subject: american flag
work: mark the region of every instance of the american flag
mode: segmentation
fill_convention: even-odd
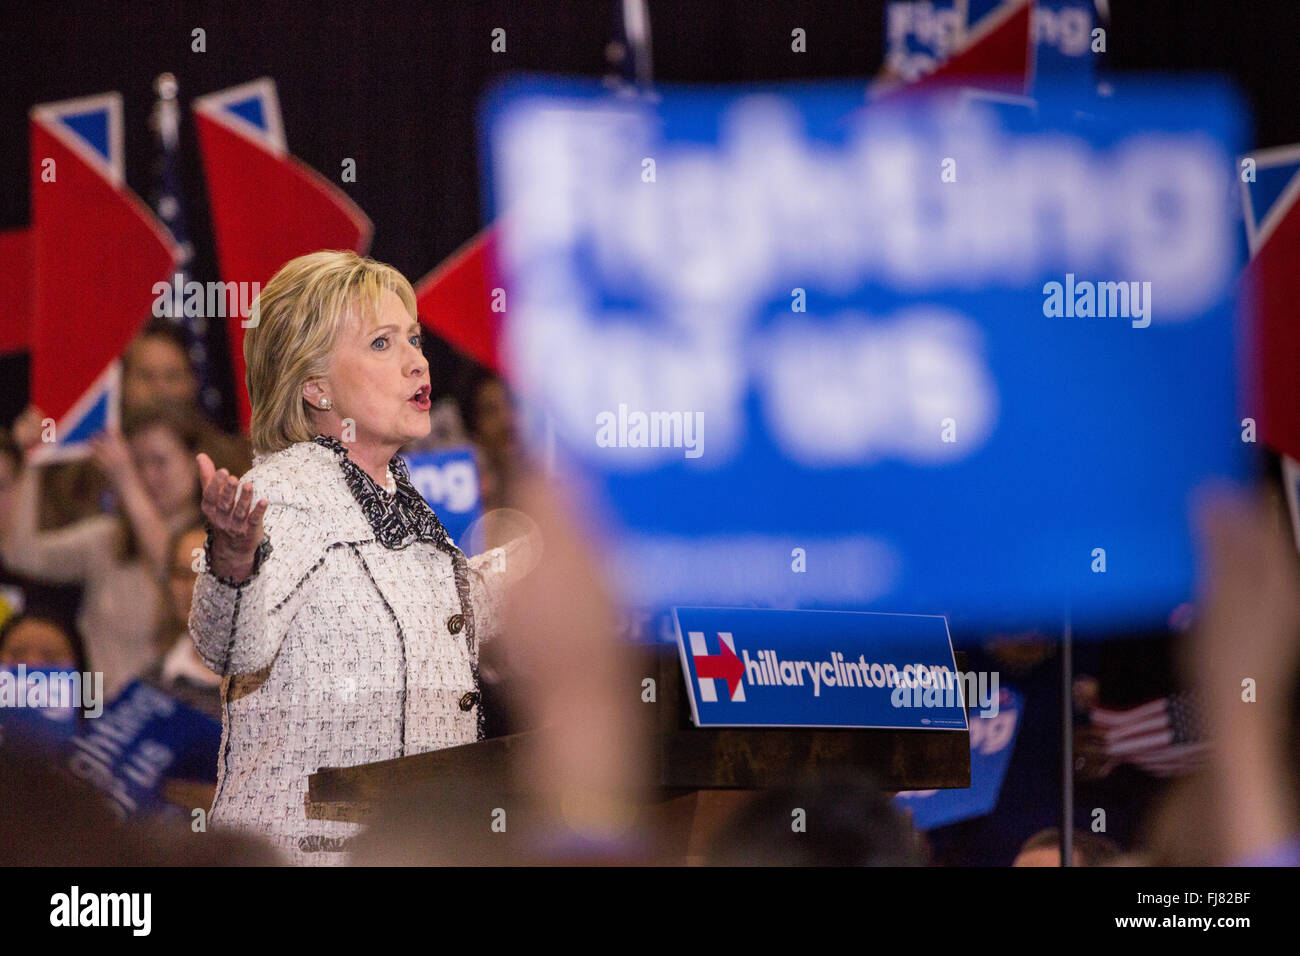
[[[189,280],[189,269],[193,260],[193,247],[188,236],[188,229],[179,181],[178,167],[180,114],[177,82],[171,73],[163,73],[155,80],[155,89],[158,95],[151,118],[157,148],[153,202],[154,210],[170,231],[182,254],[176,271],[180,273],[182,286]],[[212,381],[208,352],[208,324],[204,315],[186,316],[183,310],[173,316],[171,307],[172,299],[168,297],[166,315],[183,330],[189,343],[189,351],[199,383],[199,402],[204,411],[215,417],[221,402],[221,394]]]
[[[1195,694],[1181,692],[1123,710],[1096,707],[1090,713],[1092,725],[1102,732],[1105,752],[1109,766],[1129,763],[1155,776],[1164,777],[1184,774],[1196,769],[1208,749],[1200,710]]]

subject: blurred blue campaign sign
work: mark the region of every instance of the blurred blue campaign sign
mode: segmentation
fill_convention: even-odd
[[[971,783],[969,788],[913,791],[900,792],[895,798],[895,805],[910,811],[912,823],[918,830],[925,831],[990,814],[995,809],[1013,753],[1023,711],[1023,697],[1010,687],[1000,687],[999,704],[995,713],[988,716],[975,716],[973,704],[969,730],[971,753]]]
[[[20,665],[15,669],[0,669],[0,746],[23,746],[43,752],[104,794],[121,819],[170,811],[161,794],[167,778],[215,782],[222,730],[220,722],[140,680],[133,681],[108,705],[95,696],[102,691],[102,680],[92,693],[90,676],[69,672],[28,671]],[[9,689],[17,685],[25,696],[21,703],[13,699]]]
[[[469,542],[463,539],[467,530],[481,515],[481,499],[478,473],[472,448],[459,447],[430,451],[410,452],[402,456],[407,463],[412,485],[422,496],[434,511],[453,540],[463,547],[469,547]]]
[[[127,685],[99,717],[86,720],[82,729],[64,748],[68,769],[107,794],[115,811],[123,818],[166,810],[161,791],[168,778],[214,781],[222,733],[220,722],[186,705],[161,690],[138,679]]]
[[[1192,490],[1208,479],[1241,479],[1248,470],[1238,426],[1233,282],[1244,253],[1231,201],[1245,110],[1231,91],[1213,81],[1152,82],[1080,105],[1077,87],[1042,90],[1033,108],[1007,109],[971,96],[904,97],[866,105],[859,87],[662,91],[652,98],[614,98],[594,85],[532,79],[501,88],[486,105],[493,207],[502,224],[500,263],[510,298],[504,345],[521,395],[550,425],[528,439],[589,490],[625,599],[638,606],[753,605],[943,613],[962,626],[1058,620],[1067,607],[1080,630],[1161,622],[1190,595],[1194,563],[1187,511]]]
[[[1032,18],[1035,84],[1068,88],[1071,84],[1082,92],[1096,83],[1096,66],[1106,50],[1105,28],[1097,24],[1094,0],[1035,0]]]
[[[818,611],[681,607],[673,609],[677,640],[694,721],[697,726],[859,727],[901,729],[967,729],[962,684],[958,675],[946,621],[942,616]]]

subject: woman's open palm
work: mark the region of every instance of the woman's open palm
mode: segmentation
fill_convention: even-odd
[[[240,481],[225,469],[216,470],[214,464],[208,455],[201,453],[196,456],[202,490],[201,511],[212,529],[214,547],[225,557],[234,559],[251,558],[263,538],[262,518],[268,504],[266,500],[257,500],[252,484],[244,484],[241,492]]]

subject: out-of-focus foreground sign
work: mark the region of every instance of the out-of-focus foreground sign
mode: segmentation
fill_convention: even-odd
[[[546,413],[545,446],[565,474],[588,479],[626,598],[637,605],[752,604],[946,613],[966,624],[1058,618],[1067,605],[1082,626],[1161,620],[1190,593],[1194,563],[1188,521],[1189,492],[1208,478],[1242,478],[1246,468],[1238,410],[1233,285],[1243,253],[1231,205],[1243,110],[1232,94],[1216,84],[1149,82],[1079,108],[1077,90],[1016,107],[957,92],[866,105],[859,88],[663,92],[651,101],[610,97],[596,87],[528,80],[501,89],[486,107],[494,210],[501,218],[508,361],[524,399]]]

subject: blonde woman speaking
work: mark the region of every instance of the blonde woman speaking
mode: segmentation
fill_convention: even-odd
[[[203,514],[208,524],[205,567],[196,585],[188,627],[200,656],[222,679],[223,738],[211,824],[269,837],[291,863],[345,864],[356,824],[306,817],[307,776],[323,766],[350,766],[472,742],[482,735],[477,646],[499,625],[507,555],[500,548],[467,560],[411,483],[398,449],[430,432],[430,383],[412,287],[395,269],[349,252],[317,252],[291,261],[263,288],[244,342],[254,456],[253,468],[239,480],[199,454]]]

